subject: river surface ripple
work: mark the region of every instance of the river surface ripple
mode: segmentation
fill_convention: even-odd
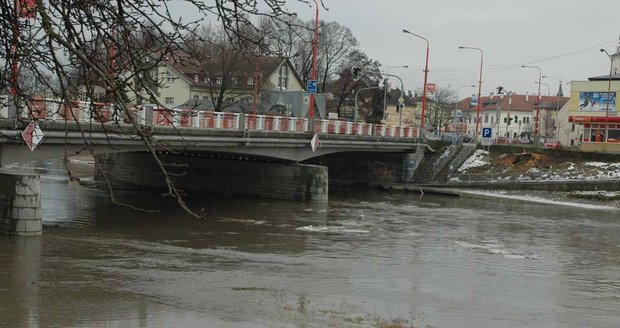
[[[158,195],[134,194],[124,196],[137,199],[140,206],[162,208],[160,213],[138,212],[110,204],[107,193],[71,182],[58,174],[46,173],[42,177],[44,236],[32,238],[0,237],[0,327],[389,327],[617,327],[620,322],[620,211],[603,207],[579,207],[521,201],[516,199],[460,198],[394,193],[341,191],[333,193],[328,204],[314,204],[233,198],[216,200],[212,216],[202,221],[188,217],[171,202],[162,202]],[[212,200],[192,200],[192,206],[211,206]]]

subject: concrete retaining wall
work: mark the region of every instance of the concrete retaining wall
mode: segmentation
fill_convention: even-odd
[[[277,162],[261,162],[239,159],[178,156],[168,156],[161,157],[177,186],[185,191],[212,192],[233,195],[246,195],[267,198],[311,202],[317,202],[328,201],[328,173],[326,167],[311,165],[293,164]],[[101,155],[99,161],[111,180],[113,186],[127,188],[165,187],[164,179],[151,154],[139,153]],[[102,177],[98,171],[98,180]]]
[[[0,234],[4,234],[22,236],[33,236],[42,234],[42,220],[39,176],[35,175],[28,175],[0,173]]]
[[[620,180],[582,180],[580,181],[488,181],[452,182],[440,186],[455,188],[468,188],[502,190],[531,190],[554,191],[595,191],[599,190],[614,191],[620,190]]]

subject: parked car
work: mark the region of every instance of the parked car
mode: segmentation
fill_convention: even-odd
[[[561,145],[559,141],[546,141],[544,144],[544,148],[547,149],[560,149],[561,147]]]

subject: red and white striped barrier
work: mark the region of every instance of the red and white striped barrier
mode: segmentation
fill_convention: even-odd
[[[307,118],[279,116],[202,111],[187,109],[169,109],[144,106],[140,108],[133,106],[126,107],[130,113],[122,112],[109,103],[86,102],[74,101],[67,104],[56,100],[40,98],[32,98],[20,113],[20,117],[29,119],[48,120],[63,120],[85,122],[98,122],[102,124],[113,123],[132,123],[160,126],[171,126],[183,128],[210,129],[225,129],[236,130],[240,129],[262,131],[309,132],[309,122]],[[379,124],[357,123],[340,120],[333,120],[315,119],[314,124],[314,131],[318,133],[361,136],[375,136],[401,138],[415,138],[417,134],[417,128],[409,126],[391,126]],[[152,109],[152,122],[146,122],[147,114]]]

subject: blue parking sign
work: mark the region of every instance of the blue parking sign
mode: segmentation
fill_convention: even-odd
[[[317,80],[307,80],[307,93],[312,94],[316,94],[318,89],[318,85]]]
[[[492,128],[483,128],[482,131],[482,137],[485,138],[491,138],[492,136]]]

